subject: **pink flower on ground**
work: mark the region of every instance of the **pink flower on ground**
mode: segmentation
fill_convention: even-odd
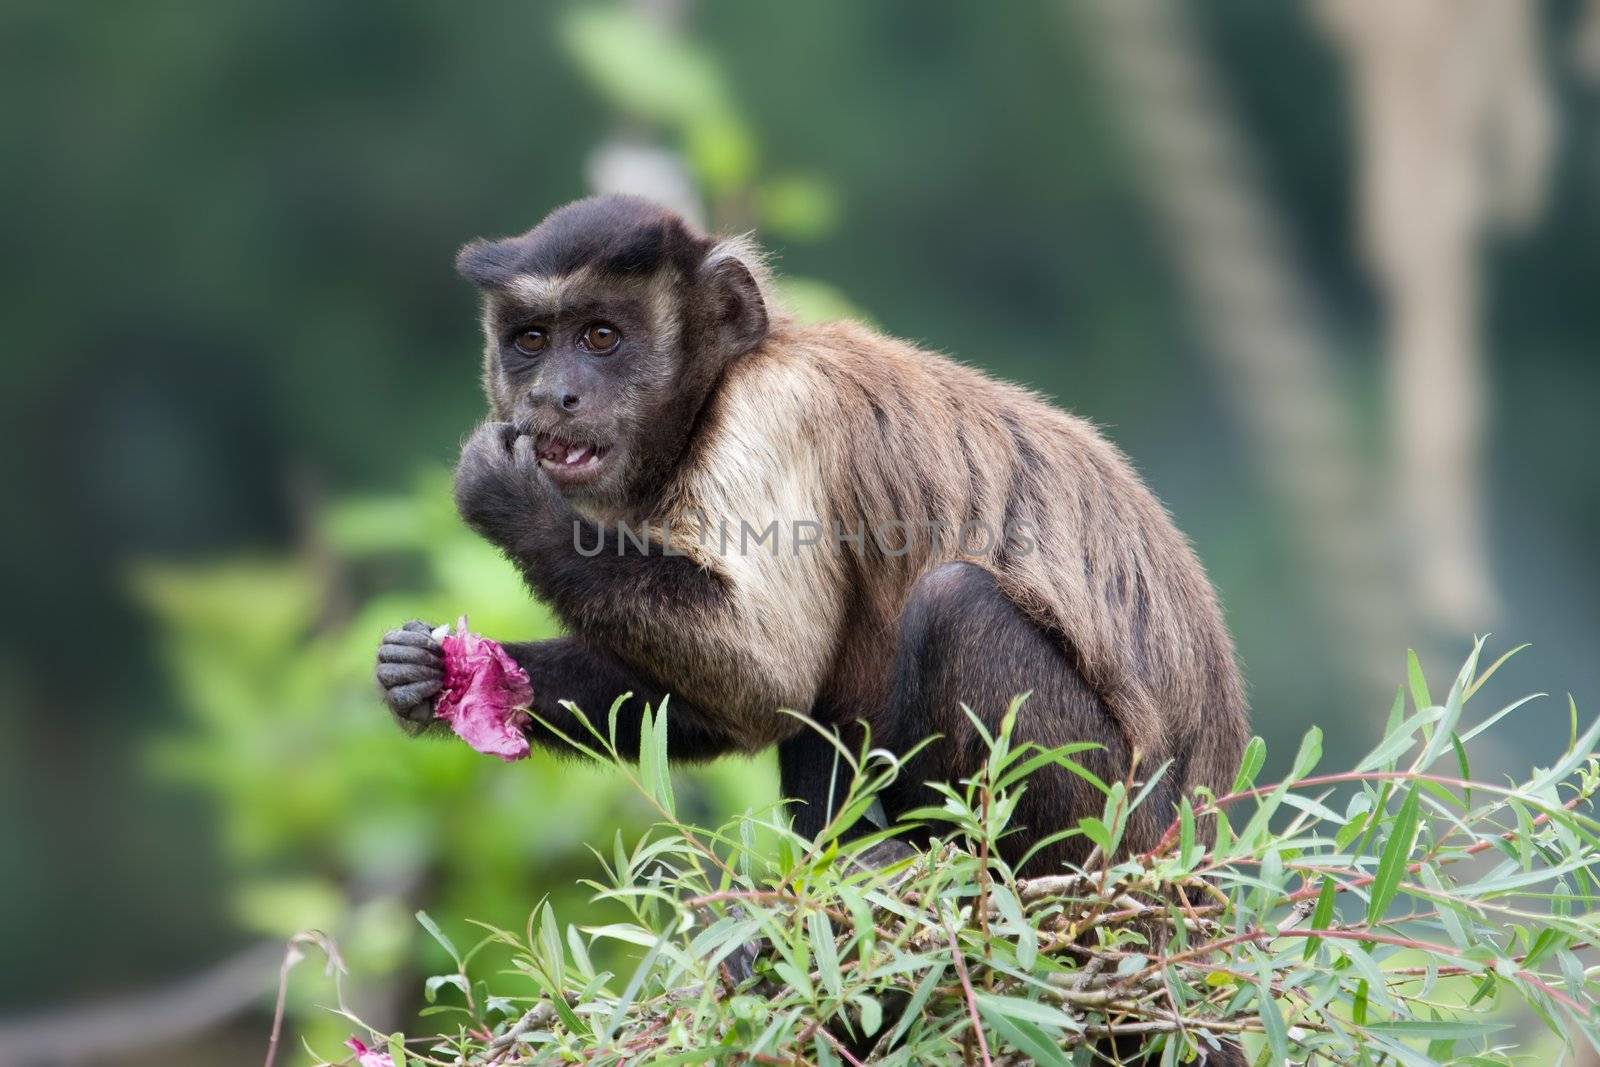
[[[345,1044],[356,1053],[358,1067],[395,1067],[392,1057],[387,1052],[371,1049],[357,1037],[352,1036]]]
[[[461,617],[455,632],[442,637],[445,679],[435,702],[435,717],[446,720],[453,731],[476,750],[509,761],[523,758],[530,750],[525,728],[533,721],[525,709],[532,703],[532,688],[528,675],[505,651],[499,643],[468,631],[466,617]]]

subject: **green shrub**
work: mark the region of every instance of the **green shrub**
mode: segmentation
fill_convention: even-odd
[[[1284,782],[1258,786],[1265,746],[1253,740],[1229,794],[1184,804],[1158,848],[1111,863],[1129,812],[1146,798],[1159,768],[1140,784],[1102,783],[1104,811],[1062,831],[1095,844],[1084,868],[1020,879],[995,853],[1030,771],[1050,761],[1073,768],[1074,746],[1049,752],[1010,741],[1025,700],[1011,707],[980,779],[941,789],[945,804],[910,816],[934,832],[930,850],[884,868],[863,867],[854,857],[905,827],[877,828],[845,844],[836,837],[870,815],[872,798],[899,770],[884,751],[839,752],[851,797],[818,844],[796,837],[773,811],[753,811],[709,830],[679,818],[660,710],[638,766],[617,759],[604,722],[573,742],[639,792],[657,816],[654,829],[628,848],[619,833],[589,888],[622,917],[604,925],[563,925],[549,902],[537,905],[520,932],[488,926],[464,952],[426,916],[419,916],[455,965],[427,981],[422,1036],[366,1035],[398,1063],[1088,1063],[1093,1041],[1109,1033],[1146,1035],[1165,1064],[1185,1062],[1221,1037],[1240,1039],[1258,1063],[1509,1063],[1516,1048],[1506,1010],[1519,1002],[1558,1034],[1600,1043],[1595,974],[1579,957],[1597,936],[1595,865],[1600,826],[1587,812],[1600,776],[1594,749],[1600,723],[1578,734],[1554,763],[1513,784],[1472,781],[1471,742],[1527,701],[1519,701],[1465,729],[1462,709],[1500,662],[1478,673],[1479,643],[1440,705],[1432,700],[1413,656],[1409,692],[1398,695],[1383,740],[1351,772],[1316,774],[1322,735],[1309,731]],[[755,939],[767,942],[751,978],[735,983],[725,961]],[[628,949],[626,966],[609,970],[595,961],[607,946]],[[481,966],[487,949],[510,951],[508,970]],[[1208,846],[1202,825],[1214,815],[1218,837]],[[364,1024],[341,1004],[352,1030]]]
[[[541,752],[511,769],[451,739],[408,740],[385,713],[371,675],[381,633],[411,617],[449,622],[467,607],[474,628],[507,639],[534,639],[558,633],[549,611],[532,601],[511,566],[459,522],[450,497],[448,471],[420,476],[410,492],[341,503],[323,516],[311,549],[291,557],[272,556],[140,569],[135,587],[156,620],[163,653],[185,717],[148,752],[152,768],[166,782],[191,794],[214,820],[228,876],[219,890],[244,932],[278,940],[310,927],[336,938],[350,966],[386,980],[364,985],[363,1005],[389,1019],[404,1017],[420,1000],[420,981],[449,960],[410,916],[422,908],[452,927],[473,918],[516,926],[542,887],[554,887],[557,905],[579,907],[587,895],[577,881],[590,870],[585,842],[643,833],[654,817],[651,808],[614,775]],[[679,787],[694,818],[712,820],[775,796],[775,774],[769,764],[729,759],[683,777]],[[287,1006],[293,1031],[319,1046],[343,1039],[349,1027],[319,1008],[332,989],[302,974]],[[291,1046],[279,1061],[311,1064],[317,1058]],[[492,967],[510,959],[489,951],[483,961]]]

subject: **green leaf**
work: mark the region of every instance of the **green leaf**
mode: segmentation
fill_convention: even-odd
[[[1188,797],[1184,796],[1181,801],[1179,814],[1180,822],[1179,865],[1185,872],[1192,870],[1197,858],[1196,851],[1196,834],[1195,817],[1192,805]]]
[[[1260,736],[1252,736],[1246,747],[1230,793],[1241,793],[1253,786],[1257,775],[1266,761],[1266,744]]]
[[[550,903],[547,901],[542,905],[539,932],[539,940],[546,971],[553,982],[559,986],[565,981],[565,961],[561,931]]]
[[[830,994],[837,998],[842,994],[842,979],[834,936],[830,920],[825,912],[819,909],[811,912],[807,917],[808,932],[817,969],[824,985]]]
[[[1304,736],[1294,762],[1291,774],[1291,779],[1298,780],[1307,776],[1320,760],[1323,749],[1323,735],[1320,727],[1312,726]]]
[[[1415,709],[1420,711],[1433,705],[1418,657],[1415,651],[1408,649],[1407,654],[1407,669],[1408,681]]]
[[[1434,893],[1439,921],[1457,947],[1466,949],[1471,943],[1467,930],[1458,911],[1457,905],[1451,900],[1438,873],[1432,863],[1425,863],[1419,869],[1419,879],[1425,887]]]
[[[1012,1014],[1000,1002],[1011,1002],[1015,999],[980,995],[977,999],[979,1013],[993,1030],[1019,1051],[1028,1056],[1031,1062],[1052,1067],[1070,1067],[1072,1062],[1052,1039],[1036,1024],[1028,1019]]]
[[[1470,763],[1462,740],[1457,734],[1452,733],[1450,739],[1457,761],[1459,775],[1463,781],[1471,782]],[[1472,792],[1469,787],[1463,790],[1463,802],[1470,807]]]
[[[882,1024],[882,1007],[878,999],[870,995],[862,994],[853,998],[853,1002],[857,1007],[861,1029],[864,1035],[870,1037],[878,1032]]]
[[[648,795],[662,806],[669,816],[675,814],[675,802],[672,789],[667,744],[667,698],[663,698],[660,708],[654,711],[647,705],[642,713],[638,762],[640,779]]]
[[[1072,1032],[1080,1030],[1082,1025],[1060,1009],[1048,1004],[1019,997],[983,993],[976,993],[975,998],[981,1012],[987,1015],[991,1012],[998,1016],[1014,1021],[1022,1021]]]
[[[434,921],[425,911],[420,910],[415,913],[416,919],[427,931],[446,951],[459,968],[461,964],[461,957],[453,943],[442,931]]]
[[[1502,665],[1519,652],[1531,646],[1525,643],[1514,647],[1501,656],[1467,687],[1465,697],[1469,699],[1499,670]]]
[[[886,1047],[892,1047],[898,1043],[914,1022],[920,1019],[923,1009],[944,977],[947,965],[941,962],[930,968],[921,981],[886,1043]]]
[[[1511,1028],[1512,1023],[1494,1022],[1411,1020],[1368,1023],[1366,1029],[1373,1034],[1410,1040],[1433,1039],[1460,1039],[1479,1038]]]
[[[406,1067],[408,1060],[405,1051],[403,1033],[396,1032],[390,1035],[387,1040],[387,1050],[393,1063],[394,1067]]]
[[[1397,686],[1394,700],[1391,706],[1384,732],[1385,737],[1394,733],[1401,725],[1404,719],[1405,705],[1405,692],[1403,686]]]
[[[1273,1062],[1284,1063],[1288,1061],[1288,1040],[1286,1027],[1281,1014],[1271,992],[1270,967],[1263,961],[1261,975],[1258,984],[1259,1016],[1262,1022],[1268,1044],[1272,1051]]]
[[[1331,876],[1324,876],[1315,907],[1310,922],[1310,928],[1314,930],[1324,930],[1328,927],[1333,915],[1337,890],[1336,884]],[[1314,956],[1319,940],[1315,938],[1307,938],[1303,958],[1309,960]]]
[[[427,977],[425,981],[425,998],[430,1005],[436,1001],[438,989],[445,985],[452,985],[462,992],[464,997],[469,995],[469,985],[465,977],[460,974],[446,974]]]
[[[1112,834],[1103,821],[1094,817],[1084,817],[1080,822],[1080,827],[1086,836],[1101,848],[1102,852],[1109,856],[1112,851]]]
[[[1379,923],[1395,896],[1406,869],[1419,827],[1419,797],[1417,787],[1413,785],[1408,789],[1383,850],[1376,875],[1371,888],[1367,919],[1369,925]]]

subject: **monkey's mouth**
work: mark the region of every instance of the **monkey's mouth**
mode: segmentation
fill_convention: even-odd
[[[539,466],[558,480],[564,482],[586,481],[597,475],[604,462],[608,449],[593,443],[570,441],[548,433],[536,435],[534,444]]]

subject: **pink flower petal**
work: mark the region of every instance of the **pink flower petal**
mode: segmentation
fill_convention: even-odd
[[[468,631],[466,617],[461,618],[455,632],[442,637],[445,676],[442,690],[435,701],[435,716],[448,722],[452,730],[476,750],[509,761],[523,758],[530,750],[525,730],[532,718],[525,710],[532,702],[532,687],[527,673],[508,655],[499,643]]]
[[[357,1037],[352,1036],[345,1044],[356,1053],[358,1067],[394,1067],[393,1059],[387,1052],[371,1049]]]

